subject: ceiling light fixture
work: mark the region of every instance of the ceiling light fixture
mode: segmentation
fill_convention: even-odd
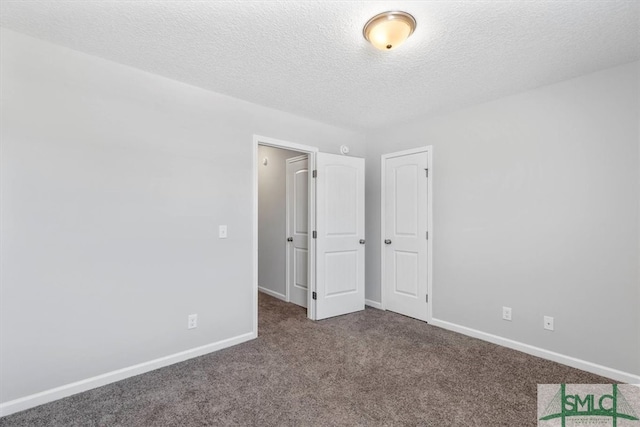
[[[382,50],[390,50],[398,47],[414,32],[416,25],[416,21],[414,17],[406,12],[398,11],[389,11],[377,15],[370,19],[365,25],[363,31],[364,37],[376,48]]]

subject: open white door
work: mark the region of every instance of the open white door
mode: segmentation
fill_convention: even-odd
[[[365,164],[364,159],[322,153],[318,153],[316,160],[317,175],[316,180],[316,229],[317,233],[316,244],[316,292],[315,296],[316,320],[346,314],[364,309],[364,273],[365,251],[364,194]]]
[[[291,158],[286,160],[286,226],[287,230],[286,281],[288,301],[307,308],[308,280],[308,214],[308,155]]]

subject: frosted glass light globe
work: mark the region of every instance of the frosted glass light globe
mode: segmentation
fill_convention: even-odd
[[[391,50],[400,46],[415,30],[416,22],[412,15],[405,12],[394,11],[385,12],[375,16],[368,21],[363,30],[364,37],[375,47],[381,50]]]

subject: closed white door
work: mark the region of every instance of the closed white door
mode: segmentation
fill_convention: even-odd
[[[365,166],[364,159],[322,153],[318,153],[316,160],[317,169],[316,186],[316,222],[317,226],[316,251],[316,288],[315,303],[317,320],[358,311],[364,309],[364,262],[365,258],[364,209],[364,180]]]
[[[304,155],[286,160],[286,197],[287,201],[286,214],[287,240],[287,259],[286,263],[287,275],[286,274],[288,301],[307,308],[308,282],[308,173],[308,157]]]
[[[384,211],[383,278],[384,304],[386,309],[425,321],[429,319],[428,306],[428,226],[428,152],[417,153],[395,156],[388,156],[383,160],[384,176]]]

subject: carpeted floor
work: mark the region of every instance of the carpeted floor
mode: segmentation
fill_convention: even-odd
[[[536,396],[538,383],[610,383],[611,380],[454,333],[396,314],[368,308],[362,312],[318,322],[307,321],[304,309],[260,294],[259,338],[250,342],[105,386],[0,419],[0,426],[311,426],[395,425],[512,427],[536,425]]]

